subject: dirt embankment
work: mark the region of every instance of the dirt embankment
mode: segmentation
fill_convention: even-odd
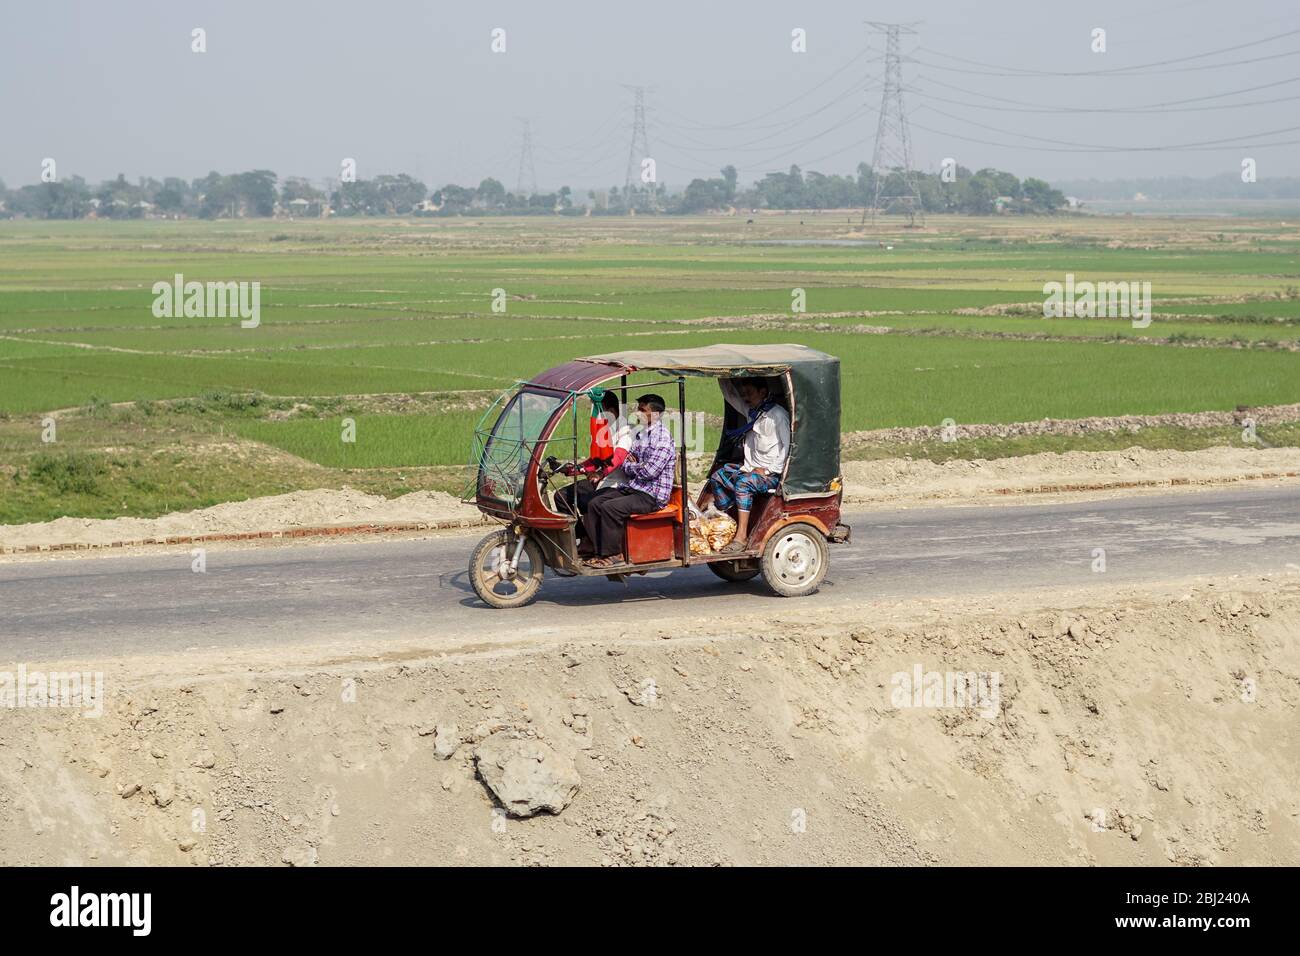
[[[845,504],[851,507],[903,507],[942,503],[958,503],[1051,493],[1092,493],[1148,488],[1187,488],[1265,479],[1300,480],[1300,448],[1251,449],[1215,448],[1190,452],[1148,450],[1134,447],[1123,451],[1054,453],[990,460],[954,460],[943,463],[902,458],[844,462]],[[255,538],[282,538],[342,533],[385,533],[475,526],[486,522],[477,509],[441,492],[415,492],[391,499],[346,488],[342,490],[317,489],[223,504],[190,512],[178,512],[152,519],[126,518],[108,519],[62,518],[49,522],[0,527],[0,554],[113,548],[157,544],[197,544]]]
[[[520,634],[516,646],[468,647],[431,657],[358,647],[355,658],[272,672],[230,658],[214,669],[193,660],[107,664],[102,717],[87,718],[65,709],[9,709],[0,722],[0,864],[739,864],[1295,864],[1300,862],[1300,738],[1294,733],[1300,699],[1300,577],[1285,580],[1205,583],[1164,593],[1093,594],[1083,606],[1053,595],[994,610],[940,601],[919,605],[863,604],[855,621],[800,601],[776,620],[679,622],[672,628],[547,640]],[[475,755],[495,762],[514,736],[546,759],[515,766],[515,786],[547,786],[546,767],[577,774],[554,796],[562,810],[520,819],[506,813],[478,777]]]
[[[1300,448],[1258,449],[1215,448],[1197,451],[1150,450],[1136,447],[1122,451],[1049,453],[991,460],[956,459],[941,463],[915,459],[887,459],[844,463],[845,501],[848,505],[895,507],[947,501],[957,503],[1034,494],[1192,488],[1268,479],[1294,481],[1300,477]]]

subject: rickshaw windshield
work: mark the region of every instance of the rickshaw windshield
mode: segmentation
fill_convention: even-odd
[[[528,467],[534,450],[548,422],[568,398],[566,394],[521,390],[510,400],[485,438],[479,462],[479,489],[481,494],[511,504],[518,504],[522,497]]]

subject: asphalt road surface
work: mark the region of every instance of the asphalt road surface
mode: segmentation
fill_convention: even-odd
[[[207,551],[205,573],[192,572],[189,552],[0,564],[0,662],[279,645],[361,639],[454,637],[606,620],[622,631],[669,616],[711,617],[789,607],[792,600],[847,604],[864,600],[989,595],[1045,586],[1088,586],[1104,579],[1093,569],[1095,549],[1105,549],[1105,583],[1118,587],[1195,575],[1300,570],[1300,489],[1272,487],[1139,497],[1079,503],[847,513],[854,542],[830,548],[830,571],[819,595],[797,599],[776,598],[758,580],[727,584],[702,567],[631,578],[625,586],[602,579],[547,578],[535,604],[518,610],[489,610],[476,599],[467,580],[466,562],[477,537],[352,541]]]

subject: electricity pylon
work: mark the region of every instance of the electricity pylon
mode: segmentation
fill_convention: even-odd
[[[924,222],[924,212],[916,172],[913,168],[910,134],[904,105],[900,45],[900,35],[916,35],[915,22],[902,24],[867,21],[869,26],[885,34],[885,62],[881,103],[871,166],[873,177],[873,197],[870,211],[873,227],[877,218],[893,208],[906,215],[909,227]],[[867,217],[864,209],[863,223]]]
[[[520,152],[519,168],[516,191],[516,195],[525,195],[525,185],[529,187],[526,194],[530,196],[535,195],[538,191],[532,141],[530,120],[525,118],[519,118],[523,125],[523,135]]]
[[[641,179],[642,161],[650,157],[646,121],[645,94],[648,88],[641,86],[625,86],[634,93],[634,113],[630,147],[625,184],[625,196],[630,208],[634,194],[633,189],[640,190],[644,185],[648,185],[653,193],[654,183],[642,184]]]

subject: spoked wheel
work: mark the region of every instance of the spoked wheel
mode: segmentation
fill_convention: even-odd
[[[761,562],[761,569],[765,582],[781,597],[796,597],[814,593],[820,586],[827,570],[828,556],[826,542],[820,530],[810,524],[798,522],[783,527],[770,537],[765,547]]]
[[[742,582],[752,579],[760,573],[759,567],[742,567],[740,561],[715,561],[707,563],[708,568],[718,577],[729,582]]]
[[[470,580],[476,595],[493,608],[513,608],[525,606],[534,600],[542,584],[545,567],[540,547],[530,538],[526,538],[516,566],[512,572],[508,565],[518,541],[510,539],[504,529],[491,533],[481,540],[472,553],[469,565]]]

